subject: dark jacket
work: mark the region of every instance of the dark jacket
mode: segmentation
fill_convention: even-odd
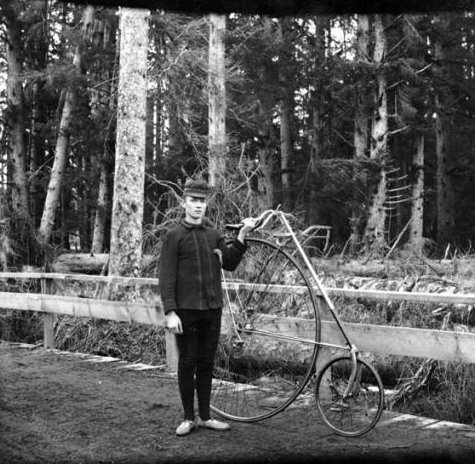
[[[183,220],[179,225],[168,231],[164,238],[160,260],[159,284],[161,297],[165,313],[177,309],[206,309],[221,308],[223,304],[221,281],[221,267],[226,270],[231,271],[237,267],[247,247],[237,239],[228,247],[219,231],[206,225],[192,225]]]

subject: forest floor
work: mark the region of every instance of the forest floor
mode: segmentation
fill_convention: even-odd
[[[350,439],[333,434],[318,418],[314,408],[292,408],[268,420],[251,424],[233,423],[230,431],[221,432],[199,429],[185,437],[176,437],[174,430],[182,415],[174,375],[159,369],[136,370],[132,364],[99,357],[47,350],[38,347],[0,342],[0,462],[9,464],[24,463],[85,463],[240,462],[374,462],[389,463],[416,462],[475,463],[475,427],[420,418],[385,411],[377,427],[362,437]]]

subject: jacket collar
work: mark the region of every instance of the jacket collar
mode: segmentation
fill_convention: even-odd
[[[204,221],[201,222],[201,224],[192,224],[183,219],[181,222],[181,223],[186,229],[190,230],[194,228],[205,228]]]

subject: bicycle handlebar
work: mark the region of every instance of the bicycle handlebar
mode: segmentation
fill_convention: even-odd
[[[279,208],[277,209],[269,209],[264,211],[258,216],[252,219],[256,219],[256,225],[253,230],[255,231],[263,228],[270,220],[273,217],[280,214],[284,214]],[[227,224],[223,227],[228,230],[240,230],[243,226],[242,222],[237,224]]]

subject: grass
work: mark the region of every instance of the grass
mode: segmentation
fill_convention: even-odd
[[[435,370],[427,386],[410,402],[401,404],[397,409],[402,412],[409,412],[413,414],[425,416],[441,420],[463,423],[471,425],[475,425],[475,399],[473,393],[475,390],[475,365],[456,363],[446,363],[438,362]]]

